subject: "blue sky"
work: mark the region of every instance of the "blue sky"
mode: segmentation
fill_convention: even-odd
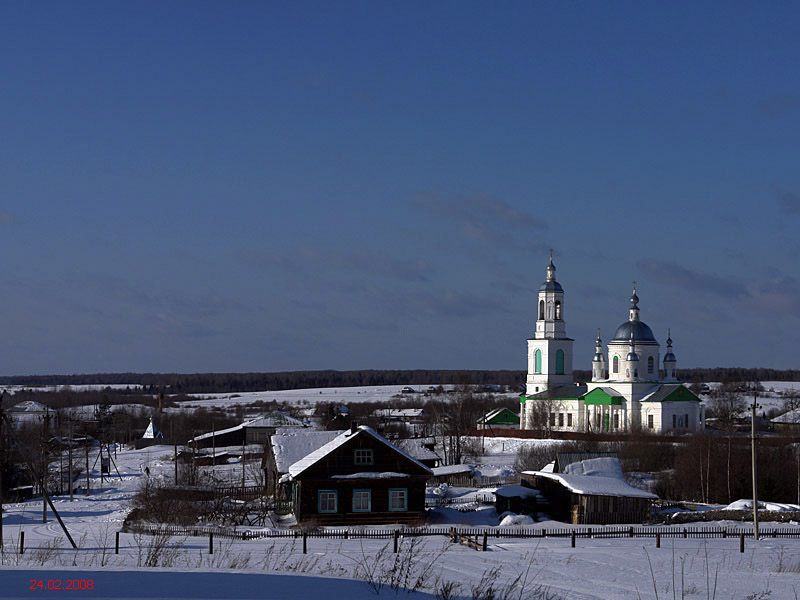
[[[626,317],[632,279],[638,280],[642,316],[663,343],[671,326],[680,367],[749,366],[796,368],[800,334],[800,170],[796,167],[800,112],[796,5],[692,2],[645,6],[641,3],[316,2],[18,3],[0,5],[0,275],[5,283],[0,316],[0,373],[10,374],[122,371],[253,371],[384,368],[525,369],[525,340],[534,331],[535,297],[552,246],[559,280],[566,290],[565,319],[575,346],[575,368],[589,368],[597,326],[606,341]]]

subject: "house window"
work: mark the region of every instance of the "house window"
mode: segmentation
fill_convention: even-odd
[[[690,415],[686,414],[684,416],[684,427],[688,428],[689,426],[689,416]]]
[[[550,415],[550,426],[553,427],[555,426],[556,418],[556,413],[551,412]]]
[[[407,488],[390,488],[389,493],[389,511],[407,511]]]
[[[563,427],[564,425],[564,413],[559,413],[558,416],[558,421],[559,427]]]
[[[564,353],[561,349],[556,352],[556,374],[564,374]]]
[[[567,413],[567,425],[568,427],[572,427],[573,416],[572,413]]]
[[[371,490],[355,489],[353,492],[353,512],[371,512]]]
[[[372,465],[374,462],[372,449],[360,449],[355,449],[354,456],[354,465]]]
[[[613,373],[618,374],[619,372],[619,357],[614,355],[613,360]]]
[[[673,429],[677,428],[678,424],[677,417],[678,416],[673,414],[672,416],[673,424]]]
[[[320,490],[318,493],[318,513],[337,513],[337,491],[333,490]]]
[[[648,373],[651,374],[654,372],[654,357],[649,355],[648,360]]]
[[[541,350],[537,349],[534,356],[534,371],[537,375],[542,373],[542,355]]]
[[[654,429],[654,415],[648,415],[648,428],[650,429]]]

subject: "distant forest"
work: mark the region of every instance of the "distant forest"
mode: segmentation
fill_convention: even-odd
[[[114,373],[71,375],[13,376],[0,377],[0,385],[38,386],[57,385],[103,385],[138,384],[151,393],[164,392],[168,394],[220,393],[314,388],[395,385],[461,385],[465,384],[509,386],[510,390],[520,390],[525,381],[526,372],[506,370],[374,370],[342,371],[326,370],[265,373],[212,373],[192,374]],[[780,370],[764,368],[708,368],[679,370],[678,377],[687,383],[704,382],[800,381],[800,370]],[[573,375],[576,383],[590,380],[591,371],[575,370]]]

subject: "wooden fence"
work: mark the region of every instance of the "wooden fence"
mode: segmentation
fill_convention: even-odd
[[[449,537],[454,534],[462,536],[485,536],[496,539],[566,538],[571,538],[574,532],[576,538],[670,538],[691,538],[695,539],[753,537],[753,528],[741,527],[695,527],[691,528],[638,526],[634,527],[599,527],[572,528],[528,528],[484,527],[464,528],[442,527],[420,527],[398,528],[400,535],[406,537],[423,537],[438,536]],[[206,537],[212,533],[215,537],[245,540],[283,538],[302,538],[304,533],[300,530],[270,530],[254,531],[208,526],[185,526],[150,524],[133,524],[124,528],[123,532],[151,535],[196,536]],[[305,530],[305,534],[309,538],[340,539],[357,538],[390,539],[394,537],[395,529],[356,529]],[[766,529],[761,527],[760,538],[800,538],[800,528],[776,528]]]

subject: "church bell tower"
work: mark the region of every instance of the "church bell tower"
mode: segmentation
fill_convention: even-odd
[[[573,381],[572,368],[572,348],[573,340],[567,337],[564,318],[564,290],[556,280],[556,268],[553,262],[551,249],[549,263],[546,269],[546,280],[540,287],[537,300],[537,318],[534,336],[528,340],[528,367],[526,385],[526,394],[530,396],[559,386],[572,385]]]

